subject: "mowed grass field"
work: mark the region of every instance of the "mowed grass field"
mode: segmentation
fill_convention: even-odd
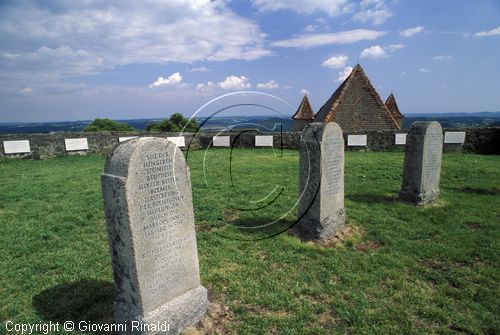
[[[210,333],[255,334],[500,334],[500,157],[453,153],[445,153],[443,157],[440,200],[436,205],[419,208],[395,200],[401,186],[403,153],[346,152],[345,201],[348,229],[339,239],[327,245],[304,242],[285,231],[296,219],[298,152],[293,150],[277,151],[266,149],[214,150],[189,152],[187,158],[191,171],[202,284],[208,288],[214,306],[200,330]],[[5,322],[28,323],[76,321],[111,322],[114,285],[105,227],[100,180],[105,158],[97,155],[64,157],[41,161],[0,160],[0,333],[6,333]]]

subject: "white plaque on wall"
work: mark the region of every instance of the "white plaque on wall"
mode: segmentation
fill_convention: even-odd
[[[30,153],[30,147],[29,140],[16,140],[12,141],[5,141],[3,142],[4,150],[5,154],[26,153]]]
[[[121,142],[131,139],[138,138],[138,136],[130,136],[128,137],[119,137],[119,142]]]
[[[214,136],[213,139],[213,146],[216,147],[229,147],[230,145],[230,136]]]
[[[405,145],[406,143],[406,138],[407,134],[405,133],[398,133],[396,134],[395,135],[395,144],[398,145]]]
[[[178,147],[185,147],[185,137],[183,136],[179,136],[177,137],[167,137],[167,141],[168,140],[172,142]]]
[[[449,131],[451,132],[445,132],[444,143],[455,144],[462,144],[466,141],[465,140],[466,133],[462,131],[463,132],[455,132]]]
[[[258,147],[272,147],[273,145],[273,136],[255,136],[255,146]]]
[[[87,138],[72,138],[68,139],[65,139],[65,143],[66,151],[73,151],[88,150],[88,143]]]
[[[348,135],[348,146],[366,146],[367,144],[367,135]]]

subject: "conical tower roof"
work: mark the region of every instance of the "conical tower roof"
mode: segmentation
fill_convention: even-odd
[[[293,119],[298,120],[313,120],[314,118],[314,113],[310,105],[307,95],[304,95],[304,96],[298,109],[294,115],[292,117]]]
[[[396,122],[388,110],[375,89],[366,75],[361,65],[357,64],[350,74],[332,95],[328,101],[324,104],[314,118],[314,122],[335,122],[339,124],[344,131],[350,131],[395,130],[399,128]]]
[[[392,92],[387,99],[385,103],[385,105],[393,118],[403,117],[403,116],[399,110],[399,109],[394,96]]]

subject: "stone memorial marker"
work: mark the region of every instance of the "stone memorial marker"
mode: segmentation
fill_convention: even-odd
[[[125,141],[128,140],[138,138],[138,136],[128,136],[124,137],[119,137],[119,141],[120,143]]]
[[[258,147],[273,147],[273,136],[255,136],[255,146]]]
[[[31,152],[29,140],[17,140],[13,141],[3,141],[4,150],[5,154],[31,153],[29,152]]]
[[[406,138],[407,134],[405,133],[398,133],[396,134],[395,135],[395,144],[398,145],[405,145],[406,143]]]
[[[172,142],[178,147],[185,147],[185,137],[183,136],[178,136],[176,137],[167,137],[167,141],[168,140]]]
[[[178,334],[186,327],[199,321],[208,308],[207,291],[200,283],[198,256],[195,232],[190,174],[181,150],[168,140],[160,138],[143,137],[126,141],[118,145],[107,159],[102,180],[102,187],[116,289],[115,300],[115,322],[122,324],[126,322],[129,326],[125,334]],[[168,325],[168,332],[151,329],[131,329],[133,324],[148,325]]]
[[[214,147],[230,147],[230,136],[214,136],[212,140],[212,143]]]
[[[447,131],[449,132],[445,132],[444,141],[444,143],[449,144],[462,144],[466,141],[465,140],[466,133],[462,131],[456,132],[458,131]]]
[[[421,205],[429,204],[437,200],[439,195],[439,187],[443,142],[443,137],[441,125],[437,122],[421,122],[420,121],[412,124],[407,135],[405,153],[402,188],[399,194],[399,199]]]
[[[344,193],[344,143],[342,131],[339,124],[333,123],[310,123],[303,129],[300,144],[299,179],[299,196],[298,223],[294,228],[302,238],[312,240],[324,240],[336,234],[345,224]]]
[[[366,146],[367,144],[367,135],[348,135],[348,146]]]
[[[66,151],[80,151],[87,150],[89,149],[88,144],[87,138],[68,138],[70,139],[65,139],[65,145]]]

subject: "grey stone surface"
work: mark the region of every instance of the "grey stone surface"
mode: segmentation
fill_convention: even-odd
[[[424,205],[432,203],[438,199],[443,145],[443,135],[441,125],[437,122],[434,121],[430,122],[417,122],[413,123],[408,132],[405,149],[405,155],[402,187],[399,196],[401,200],[411,202],[420,205]]]
[[[324,240],[330,238],[345,225],[344,192],[344,141],[342,131],[338,124],[333,123],[310,123],[304,128],[300,144],[299,177],[299,195],[298,222],[294,229],[302,238],[310,240]]]
[[[0,158],[22,158],[45,159],[57,156],[63,156],[68,154],[65,149],[64,138],[88,137],[88,153],[109,154],[118,142],[119,137],[142,136],[162,137],[178,135],[177,133],[166,134],[162,133],[130,132],[76,132],[72,133],[36,134],[0,134]],[[490,128],[447,129],[447,131],[465,131],[466,135],[464,144],[452,144],[444,143],[443,151],[461,151],[485,154],[500,154],[500,127]],[[367,137],[367,146],[346,146],[344,150],[353,151],[403,151],[405,146],[395,144],[395,131],[375,131],[365,133]],[[280,148],[298,149],[300,140],[300,132],[273,133],[273,147]],[[195,149],[209,147],[215,133],[198,133],[195,137],[191,134],[182,134],[185,136],[186,148]],[[31,153],[6,154],[4,148],[3,141],[16,141],[19,140],[29,140]],[[236,147],[251,148],[255,146],[255,135],[248,133],[239,134],[233,132],[230,136],[230,143]],[[344,138],[347,143],[348,134],[344,132]]]
[[[142,321],[146,323],[168,322],[170,329],[166,334],[178,334],[186,327],[196,323],[208,309],[207,291],[200,283],[198,256],[195,232],[191,185],[189,171],[182,153],[173,143],[165,139],[145,137],[126,141],[117,146],[108,157],[102,179],[102,186],[109,242],[112,259],[116,289],[115,306],[115,321],[121,324],[125,322],[130,325],[132,321]],[[163,334],[154,332],[130,332],[130,326],[128,334]]]

